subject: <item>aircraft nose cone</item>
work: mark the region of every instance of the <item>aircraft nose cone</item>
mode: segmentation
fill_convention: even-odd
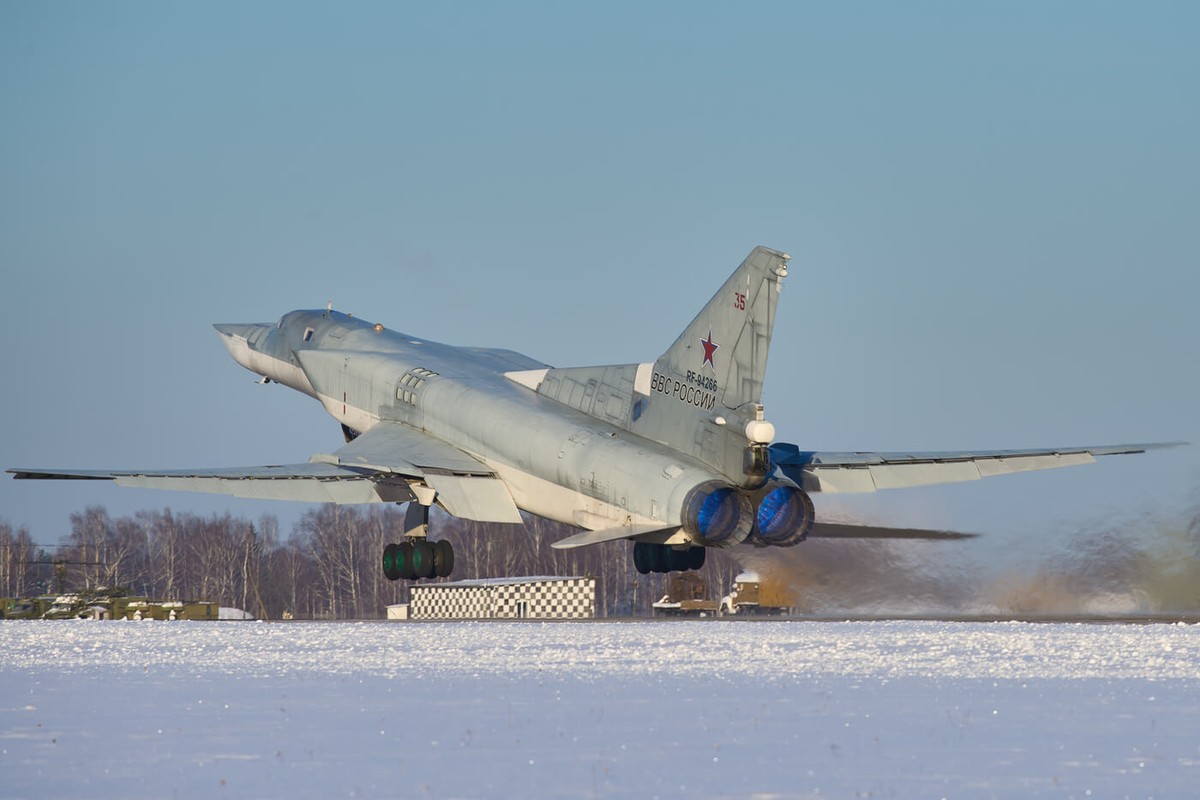
[[[222,337],[232,337],[236,336],[244,339],[248,338],[250,331],[257,326],[245,324],[214,324],[213,326]]]
[[[262,324],[213,324],[220,337],[222,343],[237,362],[251,370],[250,361],[251,353],[256,349],[255,345],[263,332],[269,330],[270,326]],[[260,336],[253,336],[258,332]]]

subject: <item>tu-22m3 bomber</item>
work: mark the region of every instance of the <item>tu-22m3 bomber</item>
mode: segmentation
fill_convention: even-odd
[[[407,504],[404,532],[380,556],[389,579],[443,578],[453,571],[454,552],[448,541],[430,542],[428,520],[434,503],[455,517],[484,522],[522,524],[521,510],[581,529],[554,544],[559,549],[629,539],[637,569],[643,573],[699,569],[709,548],[790,547],[812,537],[953,538],[959,533],[837,524],[816,519],[810,495],[820,492],[860,492],[961,481],[1016,472],[1090,463],[1096,456],[1139,453],[1159,444],[1025,450],[911,453],[817,452],[775,441],[775,428],[764,416],[762,392],[776,311],[789,255],[757,246],[664,353],[652,362],[557,369],[513,351],[451,346],[418,338],[329,309],[289,311],[276,323],[215,325],[222,341],[236,362],[267,381],[313,396],[340,425],[347,443],[333,452],[313,456],[308,463],[241,468],[163,470],[9,470],[17,479],[103,479],[125,486],[223,493],[241,497],[319,502]]]

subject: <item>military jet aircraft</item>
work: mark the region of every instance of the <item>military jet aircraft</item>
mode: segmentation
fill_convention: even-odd
[[[815,520],[811,493],[860,492],[969,480],[1016,472],[1091,463],[1095,456],[1140,453],[1158,444],[1027,450],[921,453],[815,452],[775,440],[775,428],[765,417],[761,397],[777,304],[790,256],[757,246],[662,356],[649,363],[557,369],[511,350],[447,346],[327,309],[291,311],[273,324],[217,324],[216,329],[233,359],[268,383],[282,384],[315,398],[341,426],[347,444],[302,464],[187,470],[9,470],[17,479],[105,479],[124,486],[225,493],[242,497],[340,503],[408,503],[402,540],[382,552],[383,570],[391,580],[449,576],[455,557],[449,542],[428,540],[429,509],[436,504],[455,517],[484,522],[522,524],[521,510],[581,528],[552,546],[570,548],[623,539],[633,541],[635,566],[641,574],[700,568],[708,548],[794,546],[809,537],[953,538],[962,534],[846,525]]]

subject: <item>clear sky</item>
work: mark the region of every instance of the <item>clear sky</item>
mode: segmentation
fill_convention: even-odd
[[[666,348],[751,248],[760,243],[794,255],[775,333],[764,401],[782,440],[821,450],[1007,448],[1200,438],[1200,338],[1195,321],[1200,288],[1200,5],[1192,3],[300,3],[1,3],[0,8],[0,272],[3,290],[0,467],[215,467],[294,462],[339,447],[340,430],[315,402],[278,386],[259,386],[224,353],[211,322],[272,321],[291,308],[334,306],[391,327],[454,344],[510,347],[557,366],[650,361]],[[1193,447],[1070,470],[844,501],[831,507],[907,525],[942,525],[997,534],[1000,543],[1195,507],[1200,499],[1200,448]],[[0,479],[0,517],[51,543],[67,530],[69,512],[100,503],[116,515],[147,508],[281,515],[285,530],[305,507],[122,489],[106,484],[35,484]]]

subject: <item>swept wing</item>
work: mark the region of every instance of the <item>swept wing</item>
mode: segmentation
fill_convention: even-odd
[[[805,490],[811,492],[853,493],[975,480],[991,476],[1093,463],[1097,456],[1143,453],[1148,450],[1176,446],[1178,443],[1139,444],[1022,450],[964,451],[896,453],[803,451],[795,444],[778,443],[770,446],[772,463]]]
[[[449,514],[478,521],[521,522],[520,515],[506,487],[487,466],[463,451],[439,439],[396,423],[382,422],[334,453],[314,456],[310,463],[248,467],[175,470],[69,470],[9,469],[16,479],[60,479],[111,480],[121,486],[227,494],[244,498],[350,504],[384,502],[404,503],[418,499],[413,486],[430,487]]]
[[[239,468],[211,468],[172,470],[65,470],[19,469],[8,470],[17,479],[57,479],[112,480],[120,486],[224,494],[245,498],[333,503],[407,502],[415,498],[407,482],[374,475],[371,471],[346,469],[326,464],[302,463]]]

